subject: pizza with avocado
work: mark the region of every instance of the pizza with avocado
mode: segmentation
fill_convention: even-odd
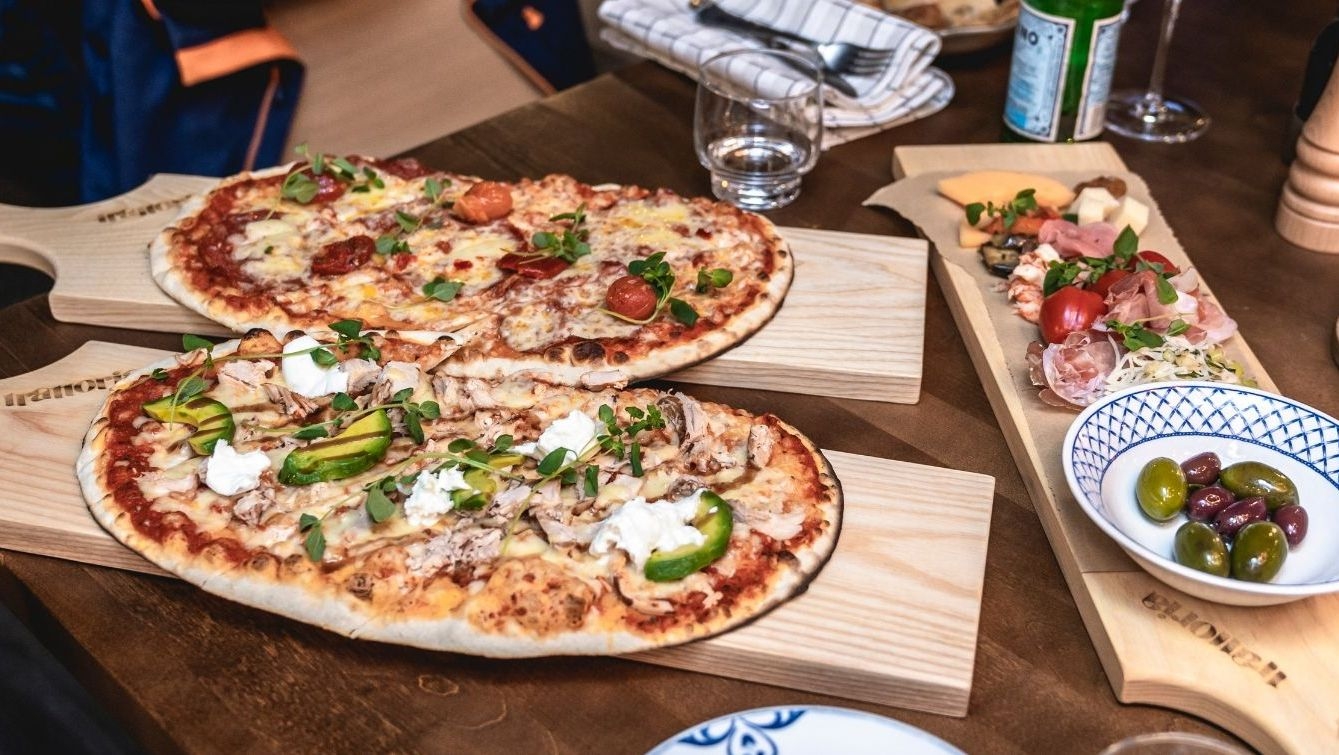
[[[720,202],[631,186],[591,186],[561,174],[509,183],[431,170],[414,161],[305,154],[309,158],[293,165],[225,179],[214,189],[187,202],[178,218],[150,246],[151,269],[158,284],[179,302],[240,333],[257,326],[276,332],[325,329],[332,320],[359,319],[369,327],[451,332],[465,345],[439,368],[458,377],[498,378],[523,369],[537,370],[564,384],[611,385],[665,374],[708,358],[746,339],[776,314],[792,279],[793,259],[770,221]]]
[[[459,377],[440,370],[462,346],[449,336],[364,329],[358,321],[335,321],[327,331],[277,338],[263,329],[218,346],[187,336],[187,352],[134,373],[115,386],[87,434],[77,470],[90,510],[105,529],[148,559],[213,593],[355,637],[489,656],[624,653],[704,638],[750,620],[803,589],[833,551],[841,521],[841,493],[828,463],[808,439],[775,416],[752,414],[671,391],[596,389],[554,385],[524,373],[498,380]]]

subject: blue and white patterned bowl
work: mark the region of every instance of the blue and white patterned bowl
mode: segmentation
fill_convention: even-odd
[[[1087,515],[1150,574],[1177,589],[1206,600],[1233,605],[1269,605],[1339,591],[1339,421],[1305,405],[1258,389],[1204,382],[1150,384],[1114,394],[1088,407],[1069,428],[1062,449],[1063,464],[1070,489]],[[1282,570],[1272,583],[1255,583],[1213,576],[1178,564],[1173,559],[1174,532],[1186,521],[1184,515],[1163,524],[1144,516],[1135,498],[1135,482],[1141,469],[1151,459],[1163,455],[1179,462],[1203,451],[1217,452],[1224,466],[1247,459],[1264,462],[1287,474],[1298,487],[1300,503],[1306,508],[1310,522],[1305,541],[1291,549]]]
[[[796,705],[752,709],[719,717],[680,732],[656,746],[646,755],[824,755],[835,752],[851,755],[963,755],[962,751],[927,732],[894,719],[854,709],[826,706],[800,706]]]

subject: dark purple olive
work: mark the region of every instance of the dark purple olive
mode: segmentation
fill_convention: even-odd
[[[1236,501],[1220,511],[1216,517],[1213,525],[1220,535],[1230,538],[1234,537],[1241,528],[1250,523],[1267,520],[1268,509],[1264,497],[1260,496],[1251,496]]]
[[[1295,504],[1289,504],[1276,509],[1273,514],[1273,521],[1282,528],[1289,546],[1297,546],[1305,537],[1307,533],[1309,517],[1306,511],[1302,506]]]
[[[1189,493],[1185,509],[1187,515],[1192,521],[1208,522],[1213,520],[1224,509],[1236,500],[1234,495],[1227,489],[1217,485],[1212,485],[1207,487],[1200,488]]]
[[[1205,452],[1192,457],[1181,463],[1181,467],[1189,484],[1206,486],[1214,484],[1217,480],[1221,469],[1221,463],[1219,457],[1214,452]]]

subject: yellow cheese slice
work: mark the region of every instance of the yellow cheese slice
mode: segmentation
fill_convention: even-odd
[[[1035,189],[1035,197],[1039,205],[1060,208],[1067,206],[1075,197],[1072,190],[1054,179],[1040,175],[1003,171],[977,171],[941,180],[938,185],[939,193],[963,206],[976,202],[982,203],[991,202],[998,206],[1012,201],[1021,190],[1030,188]]]

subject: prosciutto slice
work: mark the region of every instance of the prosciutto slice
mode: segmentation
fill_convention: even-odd
[[[1038,235],[1038,242],[1049,244],[1065,259],[1080,257],[1109,257],[1113,252],[1113,248],[1118,232],[1113,225],[1103,222],[1092,223],[1081,226],[1062,219],[1052,219],[1041,225]]]
[[[1063,342],[1046,346],[1039,342],[1030,343],[1027,356],[1032,383],[1043,388],[1039,396],[1043,401],[1053,406],[1075,410],[1093,403],[1105,393],[1106,380],[1119,360],[1120,348],[1106,331],[1087,330],[1070,333]]]
[[[1193,268],[1168,279],[1179,297],[1172,304],[1164,304],[1158,298],[1156,273],[1150,270],[1142,270],[1120,280],[1110,288],[1106,301],[1108,312],[1105,319],[1113,319],[1126,324],[1142,324],[1151,330],[1165,333],[1174,320],[1180,320],[1190,327],[1183,334],[1192,343],[1198,345],[1220,343],[1236,333],[1236,323],[1213,302],[1199,292],[1199,278]]]

